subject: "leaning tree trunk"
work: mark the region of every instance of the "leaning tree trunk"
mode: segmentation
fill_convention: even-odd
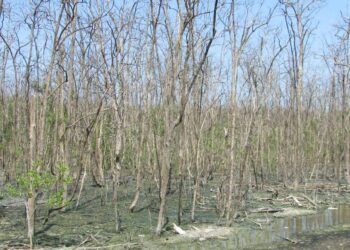
[[[156,229],[156,235],[160,235],[165,224],[166,199],[166,195],[168,190],[169,177],[171,166],[171,152],[170,147],[172,143],[172,135],[173,131],[170,126],[166,126],[165,133],[165,138],[164,140],[162,153],[161,159],[160,182],[160,190],[159,195],[160,203],[159,208],[158,221]],[[165,116],[167,117],[170,115],[168,114]]]
[[[73,9],[71,24],[71,33],[69,57],[67,73],[68,79],[68,94],[69,92],[68,101],[68,120],[73,120],[73,113],[75,108],[74,101],[75,95],[74,62],[75,50],[76,34],[76,30],[77,0],[74,0],[73,3],[74,8]],[[67,179],[71,172],[69,164],[70,158],[69,154],[70,150],[69,151],[69,146],[71,146],[73,142],[72,137],[72,132],[70,127],[66,132],[66,140],[65,157],[66,165],[67,169],[63,172],[63,180]],[[65,181],[63,181],[63,195],[62,204],[63,210],[65,207],[65,205],[68,199],[68,183]]]
[[[137,172],[136,177],[136,190],[134,195],[134,199],[129,207],[129,212],[133,212],[138,202],[140,196],[142,181],[142,164],[145,164],[141,162],[143,158],[143,149],[145,146],[145,135],[146,125],[145,126],[146,120],[147,119],[141,118],[140,121],[141,126],[139,130],[140,136],[140,140],[138,148],[136,163]],[[141,113],[140,116],[142,116]]]

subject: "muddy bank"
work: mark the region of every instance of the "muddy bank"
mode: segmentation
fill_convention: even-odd
[[[176,191],[169,196],[168,217],[168,223],[161,238],[154,236],[154,232],[158,211],[157,192],[148,192],[142,193],[142,197],[134,213],[127,212],[132,198],[133,185],[123,186],[120,208],[122,220],[122,232],[118,234],[114,232],[114,212],[111,202],[101,205],[101,190],[92,187],[87,185],[84,190],[85,194],[80,206],[76,210],[74,202],[64,213],[54,214],[45,225],[44,223],[47,213],[43,200],[39,202],[36,224],[36,247],[46,249],[52,248],[85,249],[93,249],[97,247],[104,249],[207,249],[238,249],[264,247],[260,249],[267,249],[283,243],[283,246],[296,247],[300,242],[297,235],[313,232],[319,232],[343,225],[350,224],[350,205],[337,205],[341,203],[349,203],[349,193],[345,186],[338,192],[337,186],[330,186],[326,189],[314,190],[308,190],[304,187],[297,191],[276,186],[267,187],[263,190],[254,190],[249,193],[245,205],[242,210],[237,210],[236,217],[231,227],[226,227],[225,221],[219,219],[216,210],[216,197],[209,191],[203,190],[200,204],[196,212],[197,217],[194,223],[190,221],[191,193],[188,193],[184,203],[185,221],[180,227],[187,232],[192,232],[189,237],[177,234],[172,224],[177,222]],[[0,201],[0,248],[17,248],[26,247],[25,211],[22,200],[6,197]],[[111,200],[111,195],[109,191],[107,200]],[[278,189],[278,196],[273,195]]]

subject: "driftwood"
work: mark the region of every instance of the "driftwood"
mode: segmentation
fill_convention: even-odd
[[[299,241],[285,237],[284,237],[277,235],[278,237],[282,239],[292,243],[295,244],[299,243]]]
[[[339,208],[333,207],[328,207],[328,210],[337,210]]]
[[[197,231],[200,231],[200,229],[192,225],[191,227]]]
[[[246,220],[247,220],[258,226],[259,226],[259,227],[262,231],[262,225],[259,223],[249,218],[246,218]]]
[[[297,216],[306,215],[315,214],[316,212],[316,211],[312,209],[308,209],[292,208],[287,208],[283,210],[285,211],[275,213],[273,216],[278,218],[285,217],[293,217]]]
[[[204,227],[198,228],[194,226],[190,226],[194,229],[189,229],[185,231],[174,223],[173,222],[173,227],[175,232],[180,235],[176,237],[181,237],[189,239],[203,241],[209,239],[227,239],[226,235],[227,236],[228,236],[232,234],[232,232],[231,228],[225,227]]]
[[[299,200],[298,199],[298,198],[292,195],[290,195],[285,199],[291,199],[295,202],[293,203],[296,203],[298,207],[302,207],[303,206]]]
[[[262,201],[271,201],[274,199],[270,198],[256,198],[257,200]]]
[[[187,234],[186,233],[186,231],[185,231],[178,226],[174,223],[173,224],[174,229],[178,234],[183,235]]]
[[[91,241],[91,237],[89,236],[85,238],[77,247],[73,248],[73,250],[76,250],[77,249],[86,243],[90,241]]]
[[[317,206],[318,205],[307,196],[305,194],[301,195],[308,201],[316,208]]]
[[[262,208],[261,208],[250,210],[251,213],[274,213],[283,211],[283,209],[281,208],[274,208],[264,207]]]
[[[302,194],[302,197],[297,197],[293,195],[289,195],[289,196],[283,199],[283,200],[287,201],[285,200],[292,200],[294,203],[295,204],[299,207],[306,207],[306,205],[301,202],[301,200],[309,202],[314,208],[317,208],[317,204],[310,198],[304,194]]]
[[[100,232],[100,231],[98,232],[94,235],[92,235],[92,234],[85,238],[79,245],[72,249],[74,250],[78,249],[84,245],[84,244],[93,240],[94,241],[98,244],[100,244],[100,242],[96,239],[95,235],[96,237]]]

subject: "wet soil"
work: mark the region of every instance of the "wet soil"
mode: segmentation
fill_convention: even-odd
[[[101,196],[102,190],[89,185],[85,185],[80,207],[75,208],[75,203],[71,204],[65,212],[56,213],[44,224],[47,213],[47,207],[40,201],[37,209],[36,232],[35,243],[37,248],[48,249],[52,248],[81,249],[130,249],[345,249],[349,248],[350,216],[350,197],[348,187],[339,187],[330,184],[322,189],[315,189],[309,186],[303,186],[297,191],[275,186],[271,186],[259,191],[250,192],[243,211],[238,211],[239,215],[228,231],[224,229],[226,235],[218,235],[209,239],[202,235],[198,237],[184,237],[177,235],[173,229],[172,224],[177,222],[176,206],[177,196],[176,190],[169,196],[167,211],[169,222],[161,238],[154,235],[158,210],[157,191],[146,188],[134,213],[130,213],[128,209],[133,197],[134,183],[130,183],[122,187],[120,194],[120,209],[122,220],[122,232],[116,234],[114,220],[114,211],[111,201],[101,206]],[[5,197],[0,202],[0,248],[25,248],[27,244],[25,222],[25,212],[23,200]],[[225,225],[224,221],[219,220],[215,210],[216,202],[215,193],[210,192],[210,188],[216,188],[213,182],[208,188],[202,191],[202,196],[196,212],[197,219],[195,223],[190,222],[191,192],[187,190],[185,196],[184,209],[185,213],[184,222],[180,227],[186,231],[196,228],[211,228],[215,226],[219,227]],[[253,211],[260,208],[292,210],[292,215],[281,218],[277,218],[268,212],[258,213]],[[272,194],[278,189],[280,194],[272,199]],[[317,208],[303,196],[316,202]],[[111,192],[108,192],[107,202],[111,200]],[[296,197],[298,204],[290,197]],[[295,212],[301,211],[308,212],[299,214]]]

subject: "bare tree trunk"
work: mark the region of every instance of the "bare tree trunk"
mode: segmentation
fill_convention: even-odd
[[[44,84],[44,96],[42,97],[39,119],[38,127],[39,135],[38,133],[37,147],[38,159],[44,160],[45,150],[45,137],[44,137],[46,129],[46,118],[47,106],[51,84],[52,77],[52,73],[54,65],[56,54],[58,42],[58,34],[61,23],[61,21],[65,7],[65,3],[61,3],[61,7],[55,27],[54,34],[53,44],[52,45],[50,58],[50,62],[48,66],[48,70]],[[40,166],[39,169],[40,172]]]
[[[92,171],[93,173],[93,177],[95,182],[99,187],[103,187],[105,185],[104,174],[104,155],[102,149],[102,140],[103,132],[104,120],[104,116],[102,113],[101,116],[98,128],[96,131],[96,148],[95,155],[96,163],[96,167],[93,167]],[[102,110],[104,106],[103,104],[102,108]]]
[[[27,223],[27,236],[29,239],[29,244],[31,250],[34,246],[34,242],[35,226],[34,228],[35,222],[35,213],[36,201],[36,197],[34,194],[32,197],[28,198],[25,204],[26,209]]]
[[[161,1],[159,4],[157,9],[155,8],[153,0],[149,1],[149,12],[147,16],[147,22],[151,22],[151,28],[150,35],[147,31],[145,34],[145,38],[148,46],[148,37],[150,37],[150,51],[147,55],[146,76],[147,81],[145,97],[145,104],[146,108],[145,113],[150,112],[152,108],[152,89],[156,87],[155,82],[157,76],[156,73],[156,63],[155,63],[157,51],[157,29],[161,7]],[[139,200],[142,183],[142,173],[144,169],[141,166],[145,164],[141,162],[142,153],[145,146],[146,141],[151,140],[150,132],[151,122],[151,117],[144,114],[140,114],[141,118],[140,120],[141,124],[140,133],[140,145],[137,160],[136,166],[137,170],[136,179],[136,189],[133,201],[129,207],[129,211],[133,212]],[[151,152],[148,152],[150,157]]]
[[[28,173],[33,170],[35,154],[35,126],[36,128],[35,121],[35,104],[33,99],[28,91],[27,101],[28,103],[28,137],[29,141],[28,160]],[[29,240],[30,244],[30,248],[33,248],[34,244],[35,224],[35,219],[36,197],[36,191],[32,185],[34,184],[30,180],[30,184],[28,196],[26,203],[27,229],[27,233]]]
[[[297,69],[297,80],[296,78],[297,84],[297,144],[296,142],[297,148],[297,163],[300,169],[296,169],[295,184],[296,189],[300,180],[300,172],[303,171],[304,152],[303,149],[303,126],[302,122],[303,106],[303,79],[304,57],[304,49],[305,43],[304,39],[305,35],[304,27],[302,23],[302,18],[301,13],[297,15],[297,27],[299,39],[299,49]]]
[[[179,175],[178,194],[178,201],[177,220],[179,225],[181,225],[183,218],[183,208],[182,199],[183,195],[184,179],[185,155],[185,151],[184,149],[186,145],[185,144],[185,127],[184,123],[180,125],[179,130],[180,137],[179,142],[180,146],[179,153],[179,162],[180,160],[179,167]]]
[[[302,1],[299,0],[293,3],[289,3],[288,1],[280,0],[280,2],[284,7],[284,12],[286,27],[289,37],[289,43],[291,63],[290,68],[290,75],[291,85],[293,89],[291,96],[293,100],[292,104],[296,114],[295,132],[294,139],[294,152],[293,154],[295,159],[293,160],[294,188],[296,189],[304,171],[304,153],[303,136],[304,132],[303,121],[303,87],[305,51],[307,42],[312,31],[311,23],[312,14],[315,4],[317,7],[318,0]]]
[[[228,165],[229,173],[229,181],[228,194],[226,206],[226,219],[229,224],[233,213],[232,212],[234,185],[234,174],[237,166],[236,143],[236,134],[235,134],[237,110],[236,97],[237,93],[238,69],[241,56],[253,34],[262,27],[268,24],[271,18],[273,11],[270,11],[265,20],[257,20],[257,16],[252,16],[252,25],[245,22],[241,26],[236,14],[238,5],[236,0],[231,0],[229,13],[227,23],[227,27],[229,34],[229,41],[231,57],[230,82],[231,80],[230,107],[230,135],[229,154],[229,161]],[[247,13],[250,11],[248,6],[245,5]]]
[[[26,84],[26,93],[27,115],[28,143],[29,142],[28,148],[27,163],[27,167],[26,172],[29,179],[29,189],[27,195],[27,200],[25,204],[26,208],[27,226],[27,234],[29,241],[30,248],[33,248],[34,244],[35,224],[36,195],[36,191],[33,185],[33,180],[30,174],[33,171],[38,171],[34,168],[36,156],[35,148],[37,144],[35,133],[36,127],[36,107],[35,98],[32,94],[31,85],[30,70],[30,66],[32,58],[33,45],[35,39],[34,34],[36,26],[36,14],[34,10],[33,18],[33,22],[31,27],[30,40],[30,45],[28,59],[26,66],[25,78]]]
[[[4,46],[3,50],[2,59],[1,73],[0,80],[0,103],[2,107],[0,111],[1,122],[0,127],[1,125],[1,130],[0,130],[2,134],[5,134],[6,122],[8,118],[7,117],[7,111],[6,109],[7,107],[5,99],[5,89],[6,69],[9,52],[8,49]],[[5,183],[7,169],[5,167],[5,163],[7,159],[6,154],[7,148],[2,146],[0,150],[0,168],[3,174],[0,175],[0,188],[4,182]],[[3,145],[5,144],[5,140],[4,136],[0,136],[0,144]],[[0,17],[2,13],[2,9],[0,9]],[[0,4],[0,8],[2,8],[2,1]]]
[[[129,211],[132,212],[133,212],[136,206],[139,199],[141,189],[142,179],[142,164],[145,164],[141,162],[143,157],[142,156],[144,150],[145,142],[145,126],[146,120],[142,119],[141,118],[140,124],[141,122],[140,140],[136,162],[137,173],[136,176],[136,190],[133,201],[129,207]]]
[[[68,120],[75,120],[73,113],[76,108],[74,104],[75,94],[74,64],[76,33],[76,24],[77,16],[76,18],[77,12],[78,0],[72,0],[73,8],[73,12],[71,13],[68,12],[67,15],[71,16],[71,35],[69,53],[69,58],[67,67],[68,87],[68,98],[67,111]],[[71,130],[74,128],[70,127],[66,132],[65,143],[66,141],[65,150],[65,154],[64,161],[67,168],[63,174],[63,180],[66,180],[71,173],[69,164],[70,160],[70,152],[69,148],[73,143]],[[63,187],[62,204],[64,210],[65,206],[68,199],[68,183],[65,181],[63,181]]]
[[[120,183],[121,163],[122,143],[122,123],[120,120],[119,116],[117,114],[117,126],[116,137],[115,144],[116,142],[115,151],[115,160],[114,164],[112,168],[113,186],[113,202],[115,217],[115,228],[116,232],[120,232],[121,228],[121,221],[119,209],[118,194],[118,188]]]
[[[182,42],[183,34],[185,30],[183,17],[180,5],[178,1],[178,22],[179,20],[178,35],[174,51],[174,56],[172,53],[171,58],[172,62],[168,69],[169,73],[166,78],[164,89],[164,101],[165,123],[164,139],[163,143],[161,160],[160,173],[160,185],[159,196],[160,200],[159,209],[158,220],[156,228],[156,234],[160,235],[165,224],[166,196],[168,189],[169,177],[171,170],[171,160],[172,162],[171,146],[173,142],[174,131],[176,126],[176,122],[174,120],[175,97],[174,95],[177,73],[180,66],[181,61]]]
[[[236,141],[235,137],[236,117],[236,95],[237,81],[238,55],[232,55],[232,61],[231,92],[231,109],[230,128],[231,132],[230,139],[230,148],[229,177],[229,188],[227,201],[226,208],[227,214],[226,212],[226,217],[227,221],[230,221],[232,213],[232,204],[234,189],[234,177],[236,162],[236,147],[235,149]]]
[[[170,110],[166,110],[166,118],[167,124],[165,130],[165,136],[163,146],[161,159],[160,180],[160,191],[159,196],[160,200],[159,209],[158,220],[156,230],[156,235],[160,235],[165,224],[166,196],[168,189],[169,177],[171,165],[170,160],[171,162],[171,152],[170,147],[172,144],[172,134],[173,132],[171,127],[170,129],[171,123],[169,122],[170,116]]]

